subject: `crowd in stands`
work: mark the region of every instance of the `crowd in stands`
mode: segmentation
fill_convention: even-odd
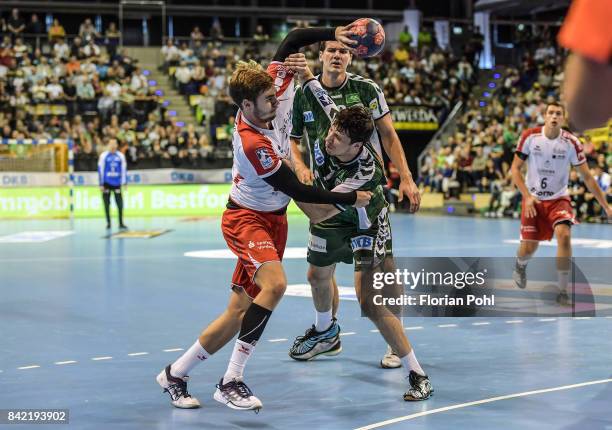
[[[434,106],[441,121],[456,103],[467,100],[470,89],[476,78],[475,65],[465,56],[458,58],[450,51],[439,49],[430,32],[424,31],[417,48],[410,47],[410,41],[400,44],[397,49],[384,51],[381,55],[367,60],[353,58],[349,71],[374,80],[381,86],[389,104],[401,104]],[[176,42],[169,39],[161,49],[163,61],[162,69],[167,71],[172,78],[178,91],[186,96],[199,95],[215,97],[214,113],[211,117],[211,140],[214,145],[219,145],[219,134],[226,138],[225,128],[233,124],[235,111],[227,92],[228,80],[238,61],[252,59],[265,65],[272,56],[274,44],[264,44],[270,39],[262,26],[258,26],[253,40],[249,43],[238,45],[222,43],[219,39],[206,42],[199,28],[194,28],[189,41]],[[313,45],[304,51],[315,74],[320,72],[318,45]]]
[[[554,44],[550,35],[545,34],[532,48],[524,50],[524,57],[518,66],[507,68],[499,83],[501,89],[481,107],[479,100],[473,99],[469,100],[461,117],[458,121],[456,130],[438,150],[429,150],[419,171],[419,184],[423,190],[444,193],[446,198],[456,197],[465,192],[491,192],[491,199],[484,216],[495,217],[518,217],[520,213],[521,195],[512,183],[510,168],[520,133],[528,128],[543,125],[545,109],[548,102],[559,100],[565,54]],[[591,171],[608,197],[612,197],[609,168],[612,164],[612,145],[608,140],[596,145],[586,136],[581,136]],[[569,187],[578,220],[598,220],[601,214],[601,209],[576,172],[572,172]]]
[[[42,29],[24,25],[18,10],[14,9],[8,22],[1,22],[0,67],[0,139],[74,139],[77,168],[92,166],[110,138],[117,138],[131,165],[143,159],[159,160],[158,164],[188,166],[195,160],[209,155],[207,136],[198,134],[193,127],[180,127],[159,102],[159,97],[149,83],[146,72],[139,67],[138,62],[118,49],[119,32],[115,23],[110,23],[104,35],[99,34],[89,18],[80,25],[78,35],[68,38],[65,30],[56,18],[49,29],[46,42],[37,47],[31,39],[24,39],[22,32],[36,30],[40,33]],[[37,15],[32,15],[31,23],[38,23]]]

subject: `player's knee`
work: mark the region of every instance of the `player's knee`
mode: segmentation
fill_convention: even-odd
[[[324,283],[331,283],[331,276],[329,275],[327,270],[322,270],[315,266],[311,266],[308,270],[307,275],[307,279],[310,284],[315,287]]]
[[[284,279],[274,279],[269,281],[262,285],[261,289],[266,291],[267,293],[273,295],[279,301],[283,296],[286,290],[287,284]]]
[[[561,247],[569,248],[571,243],[571,235],[568,227],[564,229],[558,229],[556,236],[558,244]]]

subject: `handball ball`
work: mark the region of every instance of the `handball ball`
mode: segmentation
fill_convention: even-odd
[[[381,52],[384,46],[385,40],[385,34],[382,24],[371,18],[359,18],[351,24],[352,30],[355,34],[351,36],[352,40],[357,40],[358,44],[352,46],[355,50],[357,56],[366,58],[375,56]]]

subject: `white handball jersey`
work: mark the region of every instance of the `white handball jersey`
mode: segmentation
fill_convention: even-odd
[[[527,158],[527,177],[526,184],[530,193],[539,200],[552,200],[568,195],[568,185],[570,166],[578,166],[586,161],[582,146],[579,140],[569,132],[562,130],[557,138],[549,139],[545,136],[543,126],[525,130],[518,141],[517,152]]]
[[[230,198],[240,206],[258,211],[271,212],[279,210],[287,206],[291,198],[271,186],[262,179],[273,174],[279,169],[284,158],[290,158],[289,134],[291,127],[291,113],[295,89],[293,79],[293,72],[285,68],[281,62],[272,62],[268,67],[267,71],[273,79],[279,104],[275,118],[272,122],[272,129],[262,129],[249,122],[239,110],[237,116],[233,136],[233,161],[232,174],[233,182],[230,193]]]

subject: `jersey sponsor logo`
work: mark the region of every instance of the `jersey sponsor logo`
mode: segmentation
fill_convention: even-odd
[[[261,165],[264,169],[269,169],[273,164],[273,160],[269,154],[268,153],[266,148],[260,148],[256,149],[256,154],[259,161]]]
[[[353,251],[362,250],[372,250],[374,243],[372,237],[365,235],[361,235],[363,236],[358,236],[351,239],[351,246]]]
[[[321,166],[323,165],[325,161],[325,157],[323,153],[320,148],[320,144],[318,138],[315,142],[314,147],[314,157],[316,165],[320,167]]]
[[[377,99],[372,99],[374,100],[370,101],[369,106],[370,110],[375,111],[377,111],[379,108],[379,104]]]
[[[524,232],[537,232],[537,228],[534,226],[526,225],[522,225],[520,228],[521,231]]]
[[[315,236],[311,234],[309,238],[308,249],[317,252],[327,253],[326,246],[326,239]]]
[[[305,122],[314,122],[314,116],[312,111],[306,111],[303,113],[304,121]]]
[[[556,193],[549,191],[539,191],[534,194],[539,197],[551,197]]]
[[[346,95],[346,100],[347,104],[351,104],[361,103],[361,101],[358,94],[354,93],[353,93]]]
[[[336,98],[342,98],[342,94],[335,94],[330,96],[335,99]]]
[[[331,99],[329,95],[323,88],[317,87],[315,85],[314,90],[314,94],[320,102],[321,106],[325,108],[326,107],[334,104],[333,100]]]

